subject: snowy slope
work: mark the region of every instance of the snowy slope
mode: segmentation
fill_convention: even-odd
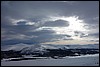
[[[53,58],[48,59],[44,59],[30,60],[16,61],[3,61],[1,62],[1,66],[99,66],[99,54],[94,54],[96,55],[86,55],[78,57],[66,57],[62,59],[51,59]]]
[[[26,54],[30,53],[33,53],[35,51],[42,52],[46,51],[45,48],[40,45],[30,45],[32,46],[28,46],[22,49],[21,48],[21,53],[28,53]]]
[[[11,45],[1,46],[1,50],[4,51],[13,50],[18,51],[22,50],[22,52],[29,51],[31,52],[36,51],[45,51],[45,49],[60,49],[58,48],[63,49],[80,49],[84,48],[93,49],[99,49],[99,45],[95,44],[81,45],[60,45],[46,44],[45,45],[41,44],[31,45],[20,43],[21,44]]]

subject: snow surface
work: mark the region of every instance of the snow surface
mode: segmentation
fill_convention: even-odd
[[[9,45],[1,46],[1,50],[4,51],[13,50],[18,51],[22,50],[22,53],[28,51],[32,52],[35,51],[45,51],[45,49],[60,49],[58,48],[65,49],[80,49],[84,48],[95,49],[99,49],[99,45],[97,44],[93,44],[79,45],[60,45],[46,44],[38,44],[30,45],[21,43],[19,44],[13,45]]]
[[[39,59],[33,60],[29,60],[15,61],[1,61],[1,66],[99,66],[99,54],[96,54],[92,55],[88,55],[78,56],[74,57],[73,55],[73,57],[69,57],[67,56],[61,59],[54,59],[50,58],[46,59]]]

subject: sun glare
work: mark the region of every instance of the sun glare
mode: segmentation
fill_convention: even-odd
[[[50,17],[54,20],[59,20],[57,19],[66,20],[64,21],[69,22],[69,26],[67,28],[72,30],[75,31],[85,31],[87,30],[83,27],[84,25],[83,21],[84,23],[84,21],[79,19],[78,16],[73,16],[67,17],[61,16],[63,17]]]
[[[80,20],[78,16],[73,16],[67,17],[64,16],[60,17],[50,17],[53,21],[60,20],[58,19],[66,21],[67,24],[69,21],[69,26],[63,27],[53,27],[52,29],[56,31],[57,34],[65,34],[72,35],[74,39],[82,39],[80,37],[76,36],[74,38],[74,33],[75,35],[74,31],[79,31],[87,33],[85,32],[88,31],[88,30],[84,28],[85,23],[84,22],[83,20]]]
[[[84,27],[83,28],[84,24],[83,23],[82,24],[83,20],[79,20],[78,17],[68,17],[67,20],[69,23],[69,27],[68,28],[74,31],[86,31]]]

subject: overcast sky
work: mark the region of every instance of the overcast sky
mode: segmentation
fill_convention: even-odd
[[[63,45],[70,44],[90,44],[99,43],[99,1],[2,1],[1,4],[1,43],[2,41],[1,45],[13,45],[21,43],[28,44],[65,44]]]

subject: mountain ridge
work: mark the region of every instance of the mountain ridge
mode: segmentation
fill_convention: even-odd
[[[99,45],[98,44],[94,44],[80,45],[60,45],[46,44],[45,45],[43,44],[29,45],[21,43],[20,44],[12,45],[7,46],[9,47],[6,46],[1,48],[2,51],[6,51],[13,50],[18,51],[22,50],[26,51],[24,50],[37,51],[44,51],[46,49],[99,49]]]

